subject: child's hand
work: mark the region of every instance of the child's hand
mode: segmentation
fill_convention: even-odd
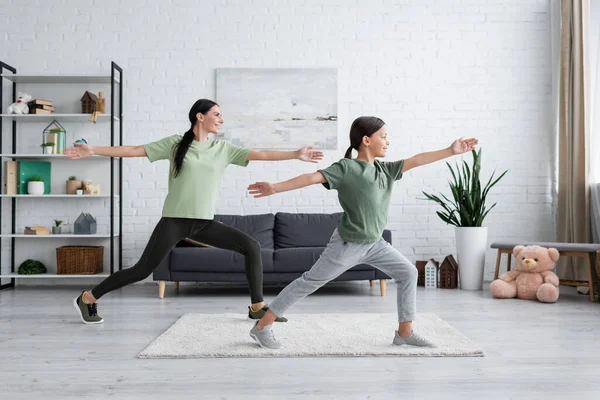
[[[456,140],[451,144],[450,148],[453,155],[458,155],[473,150],[478,143],[478,139],[473,138],[467,139],[461,138]]]
[[[254,195],[255,198],[265,197],[276,193],[274,185],[268,182],[257,182],[248,186],[248,190],[249,190],[251,195]]]
[[[319,151],[314,151],[312,146],[307,146],[297,150],[297,158],[302,161],[314,163],[317,163],[318,160],[322,160],[323,156],[323,153]]]

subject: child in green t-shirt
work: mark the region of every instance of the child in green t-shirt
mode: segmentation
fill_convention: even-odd
[[[477,143],[477,139],[460,139],[453,142],[448,148],[432,152],[421,153],[407,159],[393,162],[383,162],[375,159],[385,156],[388,147],[387,128],[381,119],[374,117],[359,117],[353,123],[350,130],[350,145],[344,158],[325,169],[302,175],[287,181],[278,183],[258,182],[249,186],[250,194],[261,197],[321,183],[326,189],[337,189],[340,204],[344,212],[327,246],[313,267],[281,291],[266,313],[253,327],[249,334],[263,347],[278,348],[282,345],[275,339],[271,326],[276,319],[297,302],[357,264],[371,264],[396,280],[398,286],[397,303],[399,324],[393,340],[393,345],[434,346],[411,328],[416,311],[416,290],[418,273],[416,267],[405,257],[381,237],[386,223],[393,184],[402,177],[403,173],[413,168],[472,150]],[[358,157],[352,160],[351,153],[353,149],[358,151]]]

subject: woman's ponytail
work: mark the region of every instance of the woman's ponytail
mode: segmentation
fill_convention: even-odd
[[[211,108],[217,105],[214,101],[206,99],[198,99],[191,108],[188,115],[191,126],[189,130],[184,135],[177,145],[173,148],[174,154],[173,177],[177,177],[180,172],[186,155],[195,137],[193,129],[197,122],[197,114],[200,113],[205,115]]]
[[[174,162],[173,173],[174,178],[176,178],[181,170],[185,156],[194,139],[193,125],[184,135],[175,148]]]

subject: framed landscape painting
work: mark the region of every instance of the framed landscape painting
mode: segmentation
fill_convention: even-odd
[[[333,68],[280,69],[262,68],[229,68],[216,70],[217,103],[221,106],[225,122],[218,137],[238,146],[259,149],[297,149],[310,144],[318,149],[337,149],[337,111],[338,107],[337,94],[337,69]]]

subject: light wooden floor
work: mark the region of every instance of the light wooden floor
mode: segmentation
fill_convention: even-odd
[[[496,399],[600,399],[600,304],[589,302],[587,296],[578,295],[570,288],[562,288],[560,303],[551,305],[515,300],[493,300],[487,292],[463,292],[455,290],[418,290],[418,311],[434,312],[482,347],[487,355],[481,358],[315,358],[140,360],[135,355],[186,312],[205,313],[244,312],[247,300],[246,289],[203,287],[182,284],[179,295],[169,286],[164,300],[157,299],[157,285],[131,286],[109,294],[100,302],[100,311],[106,322],[97,326],[86,326],[79,322],[71,303],[78,290],[74,287],[4,290],[0,295],[0,399],[118,398],[123,399],[235,399],[239,398],[282,399],[302,398],[319,399]],[[370,289],[368,281],[329,286],[304,300],[293,312],[320,313],[395,312],[395,285],[388,282],[388,296],[380,298],[378,285]],[[267,301],[273,298],[280,289],[266,289]],[[390,335],[395,327],[390,320]]]

